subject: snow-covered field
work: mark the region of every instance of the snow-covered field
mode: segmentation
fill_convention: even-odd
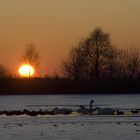
[[[37,116],[33,117],[24,115],[22,116],[10,116],[0,115],[0,140],[140,140],[140,111],[138,114],[128,115],[112,115],[108,116],[100,115],[99,116],[95,115],[82,115],[78,114],[62,115],[55,115],[49,116],[51,115]],[[94,98],[95,106],[107,107],[116,108],[127,108],[140,109],[140,94],[138,95],[128,94],[130,95],[123,95],[117,94],[119,95],[50,95],[46,96],[42,95],[33,96],[35,95],[27,96],[0,96],[0,111],[7,110],[21,110],[26,109],[37,110],[41,109],[44,110],[50,108],[58,107],[58,105],[62,107],[69,107],[77,110],[77,105],[88,105],[86,106],[88,109],[90,100]]]
[[[74,116],[45,116],[29,117],[25,116],[11,117],[7,117],[1,116],[0,119],[0,140],[139,140],[140,138],[140,117],[114,116],[82,116],[78,116],[72,115]]]

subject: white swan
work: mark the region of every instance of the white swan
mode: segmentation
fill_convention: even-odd
[[[93,106],[94,100],[90,100],[89,108],[85,108],[85,106],[81,105],[80,104],[80,109],[77,110],[78,113],[87,114],[89,114],[93,112],[94,110],[93,111]]]
[[[64,108],[60,109],[56,107],[53,111],[54,114],[63,114],[67,115],[71,113],[73,111],[70,109]]]
[[[98,108],[100,107],[94,109],[96,110],[93,111],[98,111],[98,113],[96,114],[101,115],[114,115],[115,110],[111,108]]]

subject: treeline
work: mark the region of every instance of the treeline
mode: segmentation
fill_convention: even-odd
[[[140,54],[138,49],[136,48],[123,49],[119,49],[113,46],[110,40],[110,34],[105,32],[100,28],[94,28],[96,29],[92,32],[90,34],[86,39],[81,40],[77,46],[72,48],[67,59],[68,60],[63,61],[62,66],[63,70],[63,74],[66,79],[77,80],[86,80],[84,79],[91,80],[119,80],[121,79],[125,81],[132,80],[139,80],[140,78]]]
[[[140,93],[140,89],[139,82],[133,81],[126,81],[120,80],[112,81],[114,82],[104,80],[100,81],[84,80],[72,80],[58,79],[30,78],[32,79],[22,78],[7,78],[1,79],[0,77],[0,95],[21,95],[40,94],[85,94],[110,94],[108,93],[115,94],[126,94],[124,93],[131,94],[138,94]]]
[[[74,47],[70,50],[69,55],[66,60],[63,61],[60,69],[62,69],[61,74],[61,79],[76,80],[85,80],[100,81],[125,80],[123,81],[134,80],[139,80],[140,78],[140,53],[138,49],[133,47],[132,47],[128,49],[120,49],[114,46],[111,41],[109,33],[105,32],[100,28],[97,27],[85,38],[79,41],[79,43]],[[26,48],[24,53],[21,59],[23,63],[29,63],[29,64],[34,66],[36,70],[36,72],[39,68],[39,63],[40,57],[39,53],[36,48],[33,44],[29,44]],[[13,76],[11,73],[4,65],[0,64],[0,78],[19,78],[19,76]],[[59,75],[57,74],[53,77],[46,75],[47,72],[45,72],[43,78],[47,78],[60,79]]]

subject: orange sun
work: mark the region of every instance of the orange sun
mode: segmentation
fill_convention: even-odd
[[[33,67],[31,65],[25,64],[23,65],[21,65],[18,70],[18,71],[20,75],[20,76],[28,78],[34,75],[34,71],[35,72]]]

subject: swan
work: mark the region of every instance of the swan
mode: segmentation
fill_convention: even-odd
[[[114,115],[115,110],[111,108],[98,108],[100,107],[94,109],[95,112],[97,109],[98,113],[96,114],[101,115]]]
[[[93,106],[94,100],[92,100],[94,99],[90,100],[89,108],[85,108],[85,106],[84,105],[80,105],[80,109],[77,110],[78,113],[87,114],[89,114],[93,112],[94,110],[93,111]]]
[[[71,113],[73,111],[70,109],[65,108],[59,109],[57,106],[53,111],[54,114],[62,114],[67,115]]]
[[[92,100],[94,99],[90,100],[90,110],[92,111],[93,110],[93,106],[94,100]]]
[[[122,111],[117,110],[117,112],[116,110],[117,115],[124,115],[124,112]]]
[[[131,113],[134,114],[138,114],[139,112],[139,110],[131,110]]]

